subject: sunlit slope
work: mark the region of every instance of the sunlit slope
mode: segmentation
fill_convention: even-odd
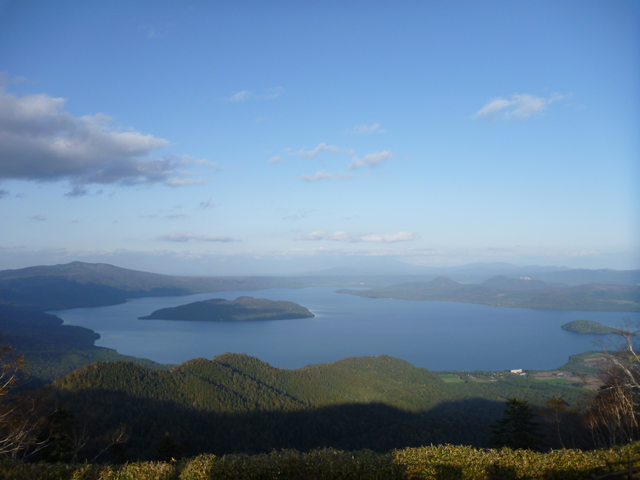
[[[96,431],[108,431],[123,423],[129,427],[132,436],[128,446],[136,457],[152,458],[155,446],[167,432],[178,442],[190,445],[190,453],[209,451],[219,454],[234,452],[264,452],[282,448],[306,449],[325,446],[348,449],[369,448],[377,450],[434,443],[457,443],[487,446],[491,434],[490,425],[501,415],[506,398],[517,396],[539,406],[553,396],[560,396],[571,405],[577,404],[586,391],[570,387],[557,387],[519,377],[493,383],[473,383],[447,384],[432,372],[388,356],[350,358],[327,364],[314,365],[295,370],[278,369],[255,358],[240,354],[224,354],[211,360],[197,359],[186,362],[168,371],[161,371],[126,362],[92,364],[56,381],[50,388],[52,394],[69,407],[77,418],[89,418]]]

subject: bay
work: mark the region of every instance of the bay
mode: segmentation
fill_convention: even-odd
[[[623,312],[591,312],[505,308],[455,302],[435,302],[364,298],[335,292],[335,288],[315,287],[299,289],[271,289],[256,291],[230,291],[175,297],[149,297],[130,300],[121,305],[53,311],[68,325],[79,325],[96,331],[101,337],[95,344],[117,350],[122,354],[146,358],[162,363],[176,364],[198,357],[210,358],[226,352],[246,353],[281,368],[299,368],[306,365],[330,362],[346,357],[388,355],[406,360],[414,365],[435,371],[456,370],[553,369],[567,362],[569,355],[593,349],[596,337],[605,341],[609,338],[577,334],[560,329],[561,325],[577,319],[596,321],[608,326],[620,326],[624,318],[640,323],[640,314]],[[307,319],[234,323],[151,320],[137,320],[155,310],[213,298],[233,299],[244,295],[273,300],[289,300],[308,308],[317,316]]]

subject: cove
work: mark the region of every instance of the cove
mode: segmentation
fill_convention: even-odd
[[[414,365],[434,371],[455,370],[479,370],[492,371],[517,368],[543,370],[555,368],[565,363],[570,355],[596,348],[593,340],[606,338],[572,333],[560,329],[561,325],[577,319],[596,321],[605,325],[620,326],[625,317],[636,323],[640,321],[640,313],[542,310],[493,307],[467,303],[372,299],[335,293],[335,288],[315,287],[299,289],[271,289],[255,291],[228,291],[177,297],[150,297],[131,300],[121,305],[53,311],[67,325],[79,325],[96,331],[101,337],[95,344],[115,349],[123,354],[146,358],[162,363],[177,364],[198,357],[210,358],[226,352],[246,353],[281,368],[299,368],[306,365],[330,362],[346,357],[388,355],[406,360]],[[232,300],[244,295],[273,300],[289,300],[309,308],[316,316],[306,319],[237,323],[137,320],[155,310],[213,298]]]

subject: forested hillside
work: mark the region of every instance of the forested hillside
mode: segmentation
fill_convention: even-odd
[[[471,444],[482,447],[489,446],[490,426],[502,413],[505,399],[516,395],[540,406],[550,398],[560,396],[569,404],[576,405],[584,394],[584,390],[567,387],[561,388],[519,378],[492,383],[475,383],[447,384],[433,373],[398,359],[384,356],[351,358],[328,364],[308,366],[297,370],[278,369],[247,355],[225,354],[211,360],[195,359],[167,371],[154,370],[131,363],[98,363],[88,366],[54,382],[49,392],[75,414],[77,425],[83,425],[97,437],[125,425],[129,436],[125,449],[129,457],[153,459],[167,437],[180,455],[210,452],[221,454],[236,452],[257,453],[283,448],[309,449],[326,446],[345,449],[369,448],[380,451],[409,446],[443,443]],[[99,439],[87,448],[99,450]]]
[[[5,345],[11,345],[19,355],[23,355],[28,365],[29,386],[41,386],[69,373],[76,369],[97,361],[127,361],[139,363],[154,368],[168,368],[168,366],[156,363],[150,360],[119,354],[116,350],[93,345],[101,336],[92,330],[78,326],[63,325],[63,321],[59,317],[49,314],[0,305],[0,342]]]
[[[526,280],[503,277],[495,277],[480,284],[461,284],[447,277],[439,277],[429,282],[411,282],[363,290],[340,289],[337,293],[345,293],[368,298],[390,298],[407,300],[464,302],[503,307],[545,309],[592,311],[621,311],[640,312],[640,285],[608,285],[590,284],[569,287],[565,285],[547,283],[535,280]]]

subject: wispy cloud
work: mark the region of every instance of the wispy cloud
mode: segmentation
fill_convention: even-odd
[[[386,150],[381,152],[375,153],[370,153],[366,155],[361,159],[355,156],[352,159],[352,161],[349,167],[349,170],[353,170],[361,168],[366,166],[370,167],[374,167],[387,160],[393,157],[390,150]]]
[[[485,104],[473,117],[493,120],[499,117],[506,119],[526,119],[539,112],[543,112],[552,103],[564,99],[568,95],[554,94],[547,98],[524,94],[514,94],[510,99],[496,98]]]
[[[270,164],[274,164],[279,163],[283,161],[281,156],[279,155],[275,156],[273,156],[267,160],[267,163]]]
[[[15,77],[11,77],[8,73],[7,71],[0,71],[0,87],[11,84],[17,84],[25,82],[28,80],[26,77],[21,76]]]
[[[237,242],[241,240],[226,236],[217,236],[195,235],[191,233],[171,233],[158,237],[158,240],[164,241],[177,242],[187,242],[191,240],[201,242],[221,242],[225,243],[232,242]]]
[[[212,202],[211,199],[208,199],[205,203],[204,201],[199,203],[199,208],[203,209],[207,209],[212,208],[215,206]]]
[[[232,102],[239,102],[244,101],[252,97],[252,93],[246,90],[243,90],[229,97],[228,100]]]
[[[267,99],[273,99],[277,98],[283,94],[284,92],[284,88],[280,87],[276,87],[274,88],[268,89],[264,95],[258,96],[258,98]]]
[[[392,243],[416,240],[419,236],[413,232],[403,231],[392,234],[357,234],[340,231],[332,233],[325,231],[315,231],[306,236],[295,237],[295,240],[302,241],[315,241],[326,240],[353,243],[367,242],[374,243]]]
[[[378,134],[387,132],[387,130],[380,128],[380,123],[375,123],[371,125],[356,125],[351,129],[344,132],[348,134],[361,135],[369,135],[378,133]]]
[[[30,215],[28,218],[34,221],[46,221],[48,217],[37,214],[33,214],[35,215]]]
[[[225,99],[231,102],[243,102],[249,100],[268,100],[277,98],[281,96],[284,92],[284,88],[280,87],[277,87],[266,90],[264,94],[257,94],[247,90],[243,90],[236,93]]]
[[[5,190],[0,190],[0,199],[4,198],[5,196],[9,195],[9,192]]]
[[[358,176],[354,174],[341,173],[333,174],[324,172],[323,170],[317,172],[313,175],[302,175],[298,177],[301,180],[312,183],[321,180],[326,180],[343,179],[354,178]]]
[[[178,187],[198,185],[204,185],[210,182],[212,180],[208,179],[199,177],[197,178],[181,177],[172,177],[164,180],[164,185],[171,187]]]
[[[305,209],[300,211],[298,212],[300,213],[288,215],[284,217],[282,217],[282,220],[293,220],[295,221],[303,219],[311,213],[315,211],[315,209]]]
[[[331,145],[327,145],[326,143],[322,142],[318,146],[311,150],[306,150],[302,149],[295,152],[291,152],[291,154],[300,156],[301,158],[308,159],[312,159],[319,155],[321,152],[326,151],[330,153],[337,153],[341,151],[340,147]]]

